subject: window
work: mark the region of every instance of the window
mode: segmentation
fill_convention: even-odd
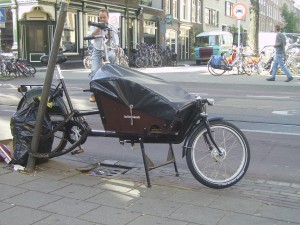
[[[77,17],[76,13],[70,12],[68,12],[66,18],[65,25],[64,23],[64,28],[62,36],[62,48],[64,52],[77,52]]]
[[[225,1],[225,16],[232,16],[232,8],[234,4],[234,3],[227,1]]]
[[[177,0],[173,0],[173,16],[174,18],[178,18],[177,9]]]
[[[191,8],[192,14],[192,22],[196,22],[196,9],[197,11],[196,4],[196,0],[192,0],[192,10]]]
[[[218,26],[218,11],[211,9],[205,8],[205,23],[210,25],[217,26]]]
[[[166,4],[165,2],[166,6],[166,14],[171,14],[171,9],[170,0],[166,0]]]
[[[197,11],[197,22],[201,23],[202,21],[202,10],[201,6],[202,4],[202,0],[198,0]]]
[[[156,44],[157,28],[157,23],[153,21],[146,21],[145,19],[144,24],[144,42],[148,44]]]

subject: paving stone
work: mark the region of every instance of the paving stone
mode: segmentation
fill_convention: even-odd
[[[221,210],[213,209],[207,207],[199,206],[184,205],[178,209],[168,217],[170,218],[183,221],[187,221],[193,223],[208,225],[216,225],[226,213],[225,212]]]
[[[3,225],[31,225],[36,222],[51,215],[51,214],[46,212],[34,209],[32,209],[25,207],[16,206],[16,207],[11,208],[0,213],[0,224]]]
[[[130,191],[129,193],[135,196],[142,197],[147,197],[155,199],[165,199],[169,198],[175,194],[178,193],[178,189],[176,188],[164,186],[161,186],[153,185],[152,188],[148,188],[144,185],[140,185],[142,186],[136,188],[136,189]]]
[[[300,210],[293,209],[289,208],[276,206],[268,205],[264,205],[258,210],[258,214],[264,217],[272,218],[284,221],[298,223],[300,224]]]
[[[42,210],[44,210],[50,212],[72,217],[77,217],[90,211],[100,206],[97,204],[92,203],[73,199],[65,198],[64,198],[49,204],[40,208]]]
[[[5,174],[0,176],[0,183],[9,185],[13,186],[17,186],[37,179],[40,177],[36,177],[30,174],[24,174],[17,172],[10,172],[12,173]]]
[[[151,224],[155,224],[160,225],[158,224],[165,225],[188,225],[188,223],[183,221],[181,221],[165,218],[154,216],[146,215],[142,215],[144,216],[141,216],[126,225],[139,225],[144,224],[146,225]]]
[[[147,198],[139,198],[138,200],[129,206],[128,205],[128,210],[139,212],[145,214],[161,216],[161,217],[170,215],[172,213],[176,210],[181,206],[181,204],[177,202],[162,200]]]
[[[59,215],[52,215],[34,224],[35,225],[94,225],[94,223],[92,223],[82,220],[75,218]]]
[[[6,203],[4,202],[0,202],[0,211],[3,211],[9,208],[13,207],[13,204]]]
[[[20,187],[25,188],[31,190],[47,193],[49,193],[56,190],[68,185],[70,184],[68,183],[51,179],[40,178],[31,182],[26,183],[19,186]]]
[[[79,219],[83,219],[91,222],[98,223],[102,223],[106,225],[123,225],[127,224],[131,221],[142,215],[139,213],[133,212],[129,210],[119,209],[114,208],[105,206],[102,206],[89,212],[79,217]]]
[[[99,184],[94,186],[96,188],[98,188],[106,190],[112,190],[118,192],[124,192],[122,193],[128,192],[141,185],[138,182],[138,184],[132,181],[128,180],[113,179],[109,179]]]
[[[255,201],[249,200],[245,201],[245,199],[234,198],[230,197],[220,196],[220,197],[212,202],[209,206],[209,207],[222,210],[234,212],[238,212],[250,214],[254,214],[262,204],[263,203]]]
[[[89,198],[94,197],[98,194],[104,191],[105,190],[102,190],[90,187],[80,185],[72,184],[74,185],[69,185],[62,188],[53,192],[52,193],[52,194],[57,195],[64,197],[76,199],[80,200],[84,200]]]
[[[255,216],[248,215],[244,214],[236,213],[232,213],[227,215],[223,218],[221,220],[218,224],[219,225],[255,225],[253,224],[262,225],[285,225],[289,224],[293,225],[291,223],[283,222],[285,221],[280,221],[272,219]]]
[[[89,176],[85,174],[80,174],[78,175],[74,175],[74,176],[63,179],[61,181],[70,183],[75,184],[87,186],[94,186],[105,181],[107,179],[105,179],[98,177]]]
[[[172,196],[167,199],[171,201],[178,202],[193,205],[207,206],[219,197],[218,195],[209,194],[205,192],[198,192],[190,190],[182,190]]]
[[[0,200],[8,199],[9,198],[22,193],[28,191],[17,187],[10,186],[8,185],[0,184]],[[0,178],[1,180],[1,176]]]
[[[26,206],[32,208],[38,208],[42,206],[46,205],[52,202],[56,201],[62,197],[58,196],[42,193],[34,191],[29,191],[27,192],[26,192],[11,198],[8,200],[7,201],[16,205],[22,206]]]
[[[87,201],[103,205],[120,208],[124,208],[131,204],[138,199],[138,198],[127,193],[121,193],[110,191],[105,191],[91,198],[86,200]]]

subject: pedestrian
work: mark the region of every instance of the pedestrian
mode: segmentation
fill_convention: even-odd
[[[100,9],[99,12],[99,21],[108,24],[108,29],[103,30],[97,27],[93,26],[91,26],[90,33],[92,36],[103,35],[106,37],[104,38],[98,38],[94,39],[92,55],[92,63],[91,72],[89,76],[90,80],[92,80],[97,71],[102,67],[103,63],[103,59],[109,58],[109,62],[113,64],[116,60],[116,54],[119,49],[119,40],[118,31],[113,25],[109,24],[109,13],[107,9]],[[92,93],[90,97],[90,102],[95,102],[95,97]],[[107,49],[107,55],[109,56],[105,56],[105,46]],[[114,48],[112,49],[109,48]]]
[[[268,81],[275,81],[275,77],[278,69],[278,66],[280,66],[283,72],[286,74],[287,78],[285,81],[286,82],[293,80],[293,77],[291,73],[286,67],[284,64],[283,59],[285,56],[285,51],[286,41],[285,36],[280,32],[280,28],[281,29],[279,25],[275,25],[275,32],[277,32],[276,38],[276,42],[274,46],[275,50],[275,56],[272,71],[272,75],[271,77],[266,79]]]

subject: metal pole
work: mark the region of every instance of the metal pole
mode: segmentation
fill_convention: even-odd
[[[64,26],[66,16],[69,2],[69,0],[62,0],[61,3],[60,11],[54,36],[54,39],[49,59],[46,75],[43,88],[41,100],[39,105],[35,128],[31,145],[31,152],[36,153],[38,149],[42,126],[47,105],[48,98],[50,90],[57,57],[61,38]],[[29,154],[26,170],[30,172],[34,169],[35,165],[35,157]]]
[[[240,24],[241,20],[239,18],[238,20],[238,53],[240,50]]]

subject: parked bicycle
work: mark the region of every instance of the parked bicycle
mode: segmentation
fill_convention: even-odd
[[[188,167],[195,178],[204,185],[213,188],[226,188],[238,182],[245,174],[248,168],[250,159],[250,150],[248,142],[241,130],[234,125],[220,118],[208,118],[206,107],[213,104],[213,100],[193,96],[181,88],[164,80],[117,65],[104,64],[91,81],[89,90],[95,94],[98,111],[79,111],[74,108],[58,64],[64,61],[58,57],[57,62],[59,84],[50,91],[49,100],[53,106],[47,110],[51,117],[56,118],[51,131],[40,138],[44,139],[54,137],[56,141],[50,153],[29,153],[38,158],[51,158],[71,152],[76,152],[75,148],[82,145],[89,136],[98,137],[111,137],[118,138],[121,144],[128,143],[132,145],[139,144],[141,148],[148,187],[151,186],[149,171],[168,164],[173,164],[177,176],[178,174],[177,165],[175,159],[172,145],[184,142],[182,155],[186,157]],[[155,166],[145,152],[145,143],[166,143],[169,148],[169,154],[166,162]],[[30,85],[21,85],[19,90],[23,95],[17,109],[22,109],[40,96],[42,92],[42,86]],[[84,116],[99,114],[105,130],[92,130],[86,120]],[[48,58],[44,57],[41,59],[46,63]],[[145,96],[142,99],[136,96]]]
[[[237,53],[234,49],[232,52],[232,62],[228,61],[226,54],[228,52],[222,52],[221,55],[212,55],[209,61],[208,62],[208,70],[211,74],[215,76],[219,76],[223,74],[227,71],[237,71],[234,73],[240,74],[244,74],[251,75],[252,69],[252,68],[254,64],[252,57],[243,54],[243,48],[241,47]]]

